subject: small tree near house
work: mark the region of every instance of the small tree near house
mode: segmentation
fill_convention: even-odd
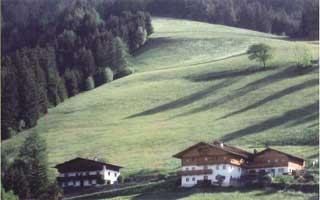
[[[251,45],[247,51],[248,57],[251,60],[256,60],[262,64],[265,69],[267,61],[271,59],[272,57],[271,47],[268,45],[261,43],[259,44],[257,44]]]
[[[225,176],[221,175],[218,174],[215,178],[216,178],[218,184],[220,187],[225,179]]]

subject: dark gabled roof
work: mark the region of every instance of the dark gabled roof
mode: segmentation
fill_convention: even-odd
[[[256,153],[255,155],[254,153],[254,156],[262,154],[267,151],[275,151],[281,154],[283,154],[294,159],[296,159],[303,162],[304,160],[305,159],[295,156],[292,155],[278,150],[277,150],[269,147],[261,151]]]
[[[223,143],[223,147],[221,146],[221,142],[218,142],[216,141],[211,144],[210,143],[200,142],[178,153],[172,156],[176,158],[181,158],[182,155],[191,149],[194,148],[199,145],[206,145],[210,147],[217,148],[224,151],[234,155],[240,156],[245,158],[249,158],[252,154],[246,151],[230,145],[227,145]]]
[[[59,172],[66,172],[79,171],[96,170],[100,170],[104,167],[102,166],[106,166],[107,169],[116,170],[118,171],[120,168],[124,168],[123,167],[107,163],[99,161],[83,158],[78,157],[60,164],[58,164],[54,167],[57,168]]]
[[[213,144],[214,145],[219,148],[233,154],[239,155],[243,157],[248,158],[253,155],[249,152],[234,146],[228,145],[224,143],[223,143],[223,147],[221,147],[221,143],[223,142],[216,141],[214,141]]]
[[[174,155],[173,156],[173,157],[178,158],[180,158],[184,153],[197,146],[202,145],[206,145],[210,146],[210,145],[204,142],[200,142],[196,144],[191,146],[184,150]]]

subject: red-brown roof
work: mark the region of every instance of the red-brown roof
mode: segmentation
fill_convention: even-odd
[[[259,152],[258,152],[255,154],[253,155],[259,155],[265,153],[267,151],[273,151],[277,152],[281,154],[283,154],[291,158],[298,160],[302,162],[304,162],[304,159],[296,156],[293,156],[293,155],[277,150],[269,147],[265,149]]]
[[[59,172],[68,172],[87,171],[91,171],[102,170],[104,165],[108,169],[119,171],[120,168],[124,168],[123,167],[107,163],[99,161],[93,160],[77,157],[77,158],[67,161],[63,163],[59,164],[58,164],[54,167],[57,168]]]
[[[248,157],[252,155],[252,154],[246,151],[230,145],[227,145],[223,143],[223,146],[221,146],[221,142],[214,141],[216,142],[210,143],[200,142],[178,153],[172,156],[180,159],[182,155],[191,149],[196,147],[200,145],[206,145],[213,148],[217,148],[222,150],[228,153],[239,156],[246,158],[250,158]]]

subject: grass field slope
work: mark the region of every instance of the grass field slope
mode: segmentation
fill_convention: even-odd
[[[318,42],[295,42],[274,35],[241,29],[192,21],[157,18],[153,20],[155,32],[145,46],[135,53],[132,64],[136,71],[133,75],[120,79],[69,99],[57,107],[50,109],[48,114],[39,120],[37,127],[2,143],[3,154],[14,156],[14,147],[20,144],[29,132],[36,131],[45,137],[48,144],[50,166],[78,156],[89,157],[101,157],[110,162],[124,166],[123,172],[127,175],[157,172],[166,173],[175,171],[179,166],[179,161],[170,156],[199,141],[210,141],[218,139],[249,149],[262,148],[267,144],[273,147],[310,160],[318,156],[318,69],[314,68],[299,73],[294,66],[296,49],[302,47],[309,48],[313,55],[314,59],[318,59]],[[274,58],[268,63],[267,69],[261,69],[259,63],[249,61],[245,52],[249,45],[262,42],[273,47]],[[219,199],[227,199],[224,194],[220,194]],[[195,194],[191,199],[196,199],[200,194]],[[211,199],[210,193],[204,198]],[[305,199],[298,195],[296,199]],[[254,200],[255,193],[250,194]]]

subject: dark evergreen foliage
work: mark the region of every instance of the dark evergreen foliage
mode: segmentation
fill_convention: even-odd
[[[21,199],[56,199],[60,192],[55,183],[50,183],[47,175],[48,168],[46,148],[46,143],[37,133],[33,133],[27,137],[20,149],[18,157],[14,160],[12,164],[4,168],[2,172],[2,181],[5,192],[11,190]]]
[[[233,26],[246,28],[265,32],[269,32],[279,34],[285,34],[292,37],[301,37],[311,39],[318,39],[318,26],[319,22],[318,11],[319,7],[318,0],[243,0],[158,0],[152,0],[150,1],[146,1],[148,11],[153,15],[191,19],[196,20]]]
[[[9,57],[2,58],[1,75],[1,89],[2,93],[1,98],[1,138],[4,139],[8,138],[12,135],[11,131],[18,128],[19,116],[20,108],[19,103],[18,82],[17,71],[15,66],[12,61]]]
[[[30,68],[31,63],[27,56],[26,49],[21,51],[17,51],[14,57],[15,64],[17,68],[19,80],[18,78],[18,84],[20,112],[19,116],[25,122],[27,129],[35,126],[39,117],[39,106],[38,102],[39,96],[39,86],[36,81],[35,75],[31,67]]]
[[[56,0],[44,1],[40,0],[18,1],[4,0],[1,5],[2,13],[2,52],[6,59],[2,59],[2,101],[1,105],[2,109],[2,139],[6,139],[22,129],[19,127],[28,128],[35,126],[39,117],[48,112],[48,107],[57,105],[69,96],[73,96],[82,91],[94,88],[95,81],[99,84],[108,82],[128,65],[129,52],[133,52],[146,42],[147,36],[151,34],[153,29],[150,15],[144,11],[143,3],[131,7],[133,2],[128,1],[118,2],[110,0],[95,1],[69,0],[71,1]],[[113,72],[103,73],[106,67],[112,68]],[[99,79],[99,74],[102,79],[93,81],[92,77]]]

